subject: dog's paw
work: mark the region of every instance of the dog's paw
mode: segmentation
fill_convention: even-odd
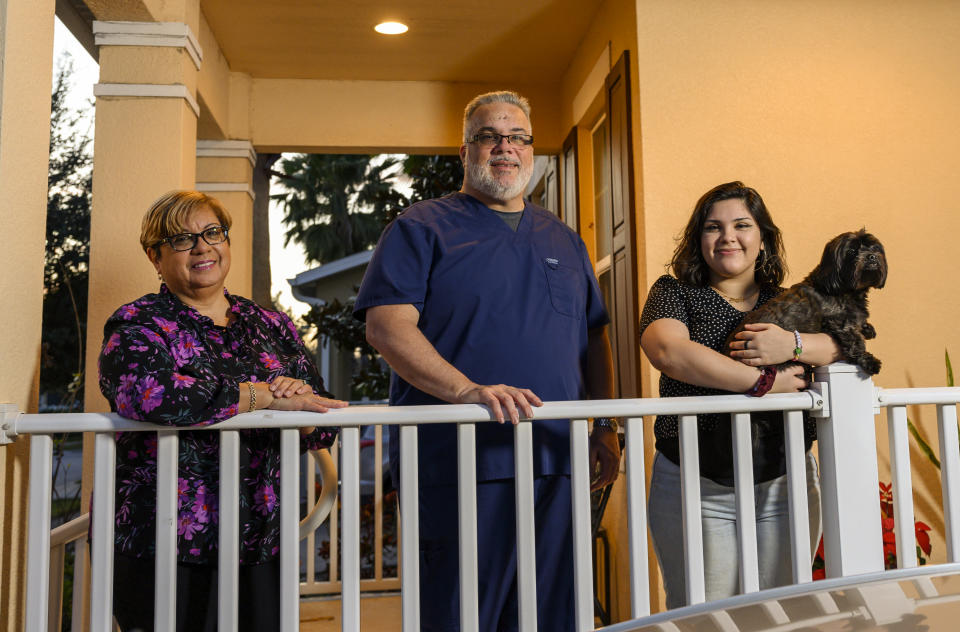
[[[868,375],[876,375],[880,371],[882,363],[878,358],[870,354],[865,354],[859,363],[859,365]]]
[[[875,338],[877,334],[875,328],[869,323],[864,323],[861,328],[861,332],[864,338],[869,340]]]

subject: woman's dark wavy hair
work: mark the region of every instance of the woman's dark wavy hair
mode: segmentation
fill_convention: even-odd
[[[734,181],[717,186],[705,193],[698,201],[668,266],[676,278],[683,283],[698,287],[706,287],[710,280],[709,269],[703,257],[701,247],[701,237],[706,220],[714,204],[720,201],[732,199],[742,199],[761,232],[764,248],[758,256],[755,268],[755,280],[760,285],[780,286],[787,272],[784,256],[784,248],[780,230],[774,223],[766,206],[758,192],[739,181]]]

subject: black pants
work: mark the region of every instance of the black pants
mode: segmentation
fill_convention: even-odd
[[[114,614],[123,632],[154,632],[154,606],[155,568],[153,558],[137,558],[116,554],[114,565]],[[176,632],[216,632],[218,615],[218,574],[216,566],[178,563],[176,583]],[[276,558],[261,565],[239,566],[238,622],[240,632],[278,630],[280,618],[280,560]]]

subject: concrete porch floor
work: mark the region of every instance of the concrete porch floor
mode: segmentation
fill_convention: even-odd
[[[361,629],[382,632],[401,631],[401,599],[399,594],[366,594],[361,596],[360,606],[361,610]],[[317,598],[300,599],[300,632],[336,632],[341,630],[341,600],[335,597]]]

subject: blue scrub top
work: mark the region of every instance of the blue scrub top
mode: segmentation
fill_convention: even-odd
[[[583,377],[587,348],[587,332],[610,322],[582,239],[548,211],[527,202],[516,233],[490,209],[468,194],[456,193],[445,197],[414,204],[385,229],[365,274],[353,314],[363,321],[366,308],[388,304],[412,304],[420,311],[419,328],[444,359],[478,384],[503,384],[530,389],[546,402],[583,399]],[[455,425],[421,425],[419,433],[419,463],[421,484],[456,484],[456,436]],[[482,423],[477,428],[477,476],[480,481],[514,477],[513,434],[511,424]],[[564,421],[545,421],[534,423],[534,475],[569,474],[569,424]],[[413,387],[394,372],[391,382],[391,405],[439,404],[444,402]],[[391,460],[396,464],[397,434],[391,434]]]

